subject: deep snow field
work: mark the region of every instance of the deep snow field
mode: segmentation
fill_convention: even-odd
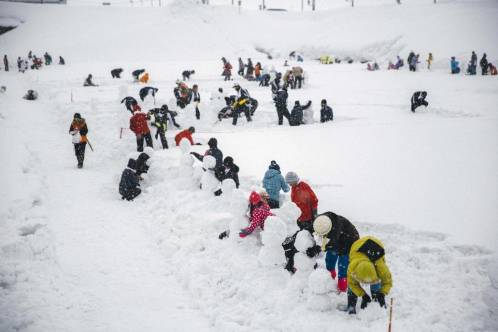
[[[220,242],[217,234],[226,229],[237,230],[247,222],[246,207],[250,190],[258,186],[271,159],[277,160],[284,172],[295,171],[312,186],[319,198],[319,212],[334,211],[355,223],[361,235],[374,235],[385,243],[387,261],[393,275],[393,331],[498,331],[498,78],[449,74],[448,59],[453,54],[466,64],[473,49],[480,55],[485,51],[493,63],[498,62],[497,24],[498,4],[494,1],[446,1],[435,6],[418,0],[399,7],[380,0],[374,5],[342,8],[311,13],[265,13],[245,8],[241,16],[233,6],[199,6],[190,1],[171,1],[168,7],[148,8],[81,6],[46,6],[0,3],[0,19],[24,21],[18,28],[0,36],[0,55],[8,54],[14,71],[0,71],[0,84],[8,87],[0,97],[0,171],[4,175],[0,195],[0,331],[387,331],[388,312],[373,304],[353,317],[335,310],[337,304],[346,303],[346,296],[334,293],[321,256],[313,273],[305,259],[293,277],[280,266],[268,266],[268,247],[259,233],[242,240],[235,236]],[[118,182],[128,158],[137,156],[134,135],[126,129],[120,139],[120,128],[128,126],[129,114],[119,102],[125,94],[137,97],[140,86],[132,82],[130,71],[144,67],[151,73],[150,85],[159,88],[155,105],[172,104],[174,82],[186,68],[197,70],[189,84],[198,83],[201,91],[201,121],[196,121],[191,107],[181,111],[178,120],[183,129],[195,125],[200,143],[217,136],[220,149],[240,166],[241,188],[218,197],[199,189],[198,168],[193,168],[182,150],[176,147],[162,151],[157,140],[150,170],[142,184],[143,194],[131,203],[120,200]],[[226,56],[236,68],[238,55],[283,71],[284,55],[295,49],[304,54],[308,82],[302,90],[290,90],[289,103],[311,100],[318,121],[320,100],[325,97],[334,110],[334,122],[325,124],[316,123],[299,127],[278,126],[270,90],[236,77],[231,83],[222,81],[220,57]],[[260,103],[252,124],[241,118],[237,127],[215,120],[219,105],[209,97],[220,87],[231,94],[233,82],[240,82]],[[84,169],[78,170],[68,130],[74,112],[80,112],[87,121],[94,153],[87,147]],[[40,57],[45,52],[65,57],[67,66],[54,65],[22,74],[16,72],[15,59],[31,50]],[[321,65],[313,59],[323,53],[377,60],[383,70],[368,73],[362,63]],[[387,61],[398,54],[405,58],[410,50],[421,53],[420,72],[386,71]],[[414,114],[408,109],[412,92],[426,89],[430,107]],[[277,212],[291,234],[292,204]],[[37,90],[41,97],[33,103],[21,98],[28,88]],[[125,69],[121,80],[112,80],[108,71],[118,66]],[[99,87],[84,88],[81,83],[90,72]],[[424,69],[428,50],[436,55],[432,71]],[[177,130],[173,126],[166,135],[171,148]],[[276,57],[270,61],[255,48],[266,49]],[[154,106],[152,98],[141,104],[146,111]],[[193,146],[192,150],[203,152],[207,146]]]

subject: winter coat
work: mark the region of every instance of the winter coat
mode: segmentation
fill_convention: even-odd
[[[140,186],[139,183],[139,176],[130,168],[126,168],[122,173],[122,174],[119,186],[119,192],[121,195],[125,195],[128,190],[133,189],[134,189]]]
[[[451,70],[452,73],[455,73],[459,71],[459,62],[454,59],[453,58],[450,62]]]
[[[250,218],[250,225],[246,228],[243,230],[248,234],[252,233],[257,227],[259,227],[264,230],[264,223],[267,217],[273,215],[270,210],[270,208],[267,203],[261,202],[255,207],[253,207]]]
[[[343,217],[332,212],[326,212],[322,214],[328,217],[332,222],[332,229],[326,236],[329,240],[325,247],[327,250],[331,250],[337,253],[338,256],[348,255],[353,244],[353,243],[359,239],[359,234],[355,227],[350,221]]]
[[[333,121],[333,111],[331,107],[327,106],[323,107],[322,106],[320,113],[320,122],[323,123],[329,121]]]
[[[302,124],[304,124],[303,119],[304,114],[303,111],[311,106],[311,101],[309,101],[306,105],[302,106],[303,105],[294,106],[294,107],[291,112],[290,123],[293,126],[298,126]]]
[[[137,100],[134,97],[128,96],[124,98],[123,98],[121,102],[121,103],[125,103],[126,108],[130,110],[132,110],[134,105],[138,105],[138,104]]]
[[[370,262],[374,264],[376,272],[376,275],[369,276],[372,280],[376,279],[381,282],[380,292],[387,295],[392,287],[392,279],[390,271],[385,261],[384,245],[377,239],[368,235],[367,237],[363,237],[353,243],[349,255],[349,263],[347,275],[348,283],[350,289],[356,296],[361,297],[366,294],[366,293],[361,286],[359,281],[355,279],[354,274],[356,267],[362,262]]]
[[[145,87],[141,89],[140,88],[139,95],[140,99],[143,101],[149,94],[155,97],[155,93],[157,93],[158,89],[159,88],[156,88],[148,86],[149,87]]]
[[[477,56],[475,52],[472,52],[471,59],[470,63],[472,64],[470,65],[476,66],[477,64]]]
[[[166,132],[167,130],[167,120],[168,122],[167,112],[161,110],[156,108],[148,112],[148,117],[153,116],[154,120],[151,124],[152,126],[156,127],[159,131]]]
[[[134,76],[138,81],[139,76],[146,71],[144,70],[146,69],[140,69],[136,70],[132,72],[132,76]]]
[[[223,166],[223,153],[216,147],[214,147],[209,149],[205,152],[204,156],[209,155],[214,157],[216,161],[215,170],[215,174],[216,172],[218,179],[219,177],[219,173],[221,170]]]
[[[294,77],[301,77],[303,76],[303,72],[304,72],[302,68],[303,67],[295,66],[297,67],[292,67],[292,72]]]
[[[246,76],[252,76],[254,72],[254,67],[252,62],[249,58],[248,63],[246,66],[247,67]]]
[[[275,99],[275,97],[279,91],[280,89],[280,79],[275,78],[271,83],[271,87],[272,95],[273,95]]]
[[[285,90],[281,90],[277,92],[275,98],[274,97],[275,104],[277,108],[287,108],[287,106],[288,92]]]
[[[486,56],[487,55],[483,55],[483,56],[480,61],[480,64],[481,68],[487,68],[488,64],[488,62]]]
[[[147,84],[145,83],[148,83],[149,79],[149,75],[150,74],[146,73],[139,78],[139,82]]]
[[[183,138],[187,138],[191,145],[194,145],[194,142],[192,137],[192,133],[187,129],[186,129],[180,132],[175,136],[175,140],[176,146],[179,146],[180,143]]]
[[[264,177],[262,181],[264,188],[272,200],[279,202],[279,198],[280,190],[282,190],[287,193],[290,189],[284,178],[281,174],[281,172],[275,169],[268,169],[265,173]]]
[[[239,172],[239,168],[236,164],[232,164],[230,165],[223,165],[223,167],[220,180],[222,181],[226,179],[231,179],[235,182],[236,186],[238,189],[240,185],[238,173]]]
[[[151,158],[150,157],[147,153],[142,152],[138,157],[136,161],[136,174],[139,176],[144,173],[147,173],[149,168],[149,167],[147,164],[147,160]]]
[[[150,133],[150,131],[147,122],[147,117],[145,113],[143,112],[135,112],[133,116],[130,119],[130,130],[131,130],[138,136],[144,135]]]
[[[87,142],[87,138],[86,136],[88,132],[88,128],[86,122],[84,118],[80,118],[82,119],[74,119],[71,124],[69,130],[69,132],[75,131],[75,130],[79,132],[80,138],[80,143],[85,143]]]
[[[301,214],[297,221],[304,222],[311,222],[314,218],[313,211],[317,209],[318,204],[318,200],[315,194],[308,184],[302,181],[296,185],[292,186],[291,193],[291,200],[298,206],[301,211]]]
[[[200,93],[198,91],[196,92],[192,90],[191,89],[191,94],[193,102],[199,102],[201,101],[200,97]]]

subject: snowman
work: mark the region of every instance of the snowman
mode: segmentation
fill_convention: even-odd
[[[259,262],[264,266],[268,267],[283,266],[285,263],[285,253],[282,244],[287,235],[287,227],[284,221],[282,221],[278,216],[268,216],[265,222],[264,230],[261,235],[263,246],[260,250],[258,257]]]

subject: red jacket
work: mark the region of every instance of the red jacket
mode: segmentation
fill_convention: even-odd
[[[176,146],[179,146],[181,140],[184,138],[188,139],[192,145],[194,144],[192,136],[192,134],[187,128],[176,135],[175,138]]]
[[[296,186],[292,186],[291,195],[291,199],[300,209],[302,213],[298,220],[299,221],[306,221],[308,222],[313,220],[313,210],[317,209],[318,204],[318,200],[315,194],[308,184],[301,181]]]
[[[264,229],[264,223],[267,217],[273,215],[270,210],[270,207],[265,203],[262,204],[262,205],[253,209],[250,219],[250,224],[247,228],[243,229],[249,234],[253,232],[257,227],[262,227],[260,228]]]
[[[149,127],[148,127],[146,114],[143,112],[135,112],[133,116],[130,119],[130,129],[137,135],[144,135],[150,133]]]

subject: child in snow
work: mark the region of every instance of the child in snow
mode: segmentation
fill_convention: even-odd
[[[92,74],[89,74],[87,78],[86,77],[84,84],[82,85],[86,87],[91,86],[98,86],[94,84],[92,80],[93,77]]]
[[[349,254],[352,244],[359,239],[359,234],[355,227],[350,221],[343,217],[332,212],[325,212],[317,217],[313,223],[314,232],[323,238],[322,247],[313,247],[308,249],[307,255],[313,257],[322,250],[326,251],[326,255],[325,260],[327,269],[330,273],[332,278],[335,279],[337,275],[335,267],[338,262],[338,282],[337,289],[341,292],[346,292],[347,288],[347,272],[349,261]]]
[[[143,152],[143,144],[145,139],[147,146],[152,148],[153,146],[152,138],[150,134],[150,130],[147,123],[147,116],[144,112],[140,111],[136,111],[130,119],[130,127],[129,125],[130,130],[134,132],[136,136],[137,146],[137,152]]]
[[[432,53],[429,53],[428,56],[427,61],[426,59],[427,65],[427,69],[430,70],[432,62],[433,62],[433,57]]]
[[[88,140],[87,139],[88,128],[85,119],[81,117],[80,113],[74,113],[73,120],[69,128],[69,132],[72,136],[73,146],[74,144],[74,149],[78,164],[77,165],[78,168],[82,168],[83,166],[86,145]]]
[[[175,143],[178,147],[182,139],[186,139],[191,143],[189,144],[194,145],[195,144],[191,135],[195,133],[195,128],[193,127],[189,127],[189,128],[182,131],[178,133],[175,137]],[[200,143],[197,144],[200,145]]]
[[[182,72],[182,75],[183,81],[189,80],[191,75],[195,74],[195,71],[193,70],[186,70]]]
[[[144,74],[140,76],[139,81],[140,83],[147,84],[150,78],[149,74],[147,72],[145,73]]]
[[[23,96],[23,99],[30,100],[36,100],[38,97],[38,93],[35,91],[30,89],[30,90],[27,91],[26,95]]]
[[[120,79],[121,78],[120,76],[123,71],[123,69],[121,68],[116,68],[112,70],[111,69],[111,74],[112,78],[116,78]]]
[[[137,101],[134,97],[128,96],[121,100],[121,103],[124,103],[127,110],[131,112],[132,114],[137,111],[140,111],[141,109]]]
[[[273,215],[270,210],[270,207],[263,200],[260,194],[253,191],[250,195],[249,199],[250,219],[249,217],[250,225],[245,228],[240,230],[239,235],[242,239],[243,238],[250,234],[259,227],[259,228],[264,229],[264,223],[267,217]]]
[[[133,77],[135,82],[137,82],[138,81],[141,74],[145,72],[145,69],[139,69],[135,70],[131,73]]]
[[[155,95],[158,91],[160,89],[148,86],[140,89],[139,94],[140,99],[143,101],[144,101],[147,96],[150,95],[155,99]]]
[[[483,55],[483,56],[480,61],[480,65],[482,70],[482,75],[487,75],[488,65],[487,56],[485,52]]]
[[[217,139],[215,138],[209,138],[208,143],[209,149],[203,154],[205,155],[200,155],[199,153],[193,152],[189,153],[191,154],[197,159],[202,162],[205,156],[209,155],[215,158],[216,162],[216,164],[214,168],[215,175],[217,179],[221,181],[222,180],[223,166],[223,155],[222,151],[218,149],[217,144]]]
[[[292,110],[290,114],[290,117],[289,122],[290,126],[298,126],[304,124],[304,113],[303,111],[307,109],[311,106],[311,101],[308,101],[307,105],[302,106],[299,101],[295,100],[295,105]]]
[[[419,106],[423,106],[427,107],[429,105],[427,101],[425,99],[427,95],[427,92],[425,91],[417,91],[412,95],[411,102],[411,111],[414,112]]]
[[[498,74],[496,66],[495,66],[491,63],[489,63],[488,66],[489,67],[489,71],[490,75],[494,76]]]
[[[200,114],[199,107],[198,107],[201,100],[199,91],[198,90],[198,85],[196,84],[195,83],[192,87],[191,91],[192,101],[194,102],[195,106],[195,115],[197,120],[200,120]]]
[[[347,312],[350,314],[356,314],[356,305],[358,297],[362,297],[361,309],[365,309],[372,299],[382,307],[386,307],[385,297],[389,292],[392,287],[392,279],[390,271],[385,261],[385,253],[383,244],[377,239],[373,237],[368,236],[355,241],[351,247],[349,255],[349,266],[347,272],[347,279],[349,287],[348,292],[348,301]],[[370,297],[361,286],[361,284],[369,284],[372,296]]]
[[[333,121],[333,112],[332,108],[327,105],[327,103],[326,99],[323,99],[321,102],[320,118],[320,122],[322,123],[330,121]]]
[[[7,55],[5,53],[3,60],[4,64],[4,68],[6,72],[9,71],[9,64]]]
[[[223,162],[221,173],[221,181],[225,180],[226,179],[232,179],[235,183],[237,189],[238,189],[240,185],[239,178],[238,174],[240,169],[239,168],[234,162],[234,158],[230,156],[226,156]]]
[[[61,56],[59,56],[59,65],[65,65],[65,61],[63,57]]]
[[[152,126],[156,127],[155,139],[160,138],[163,149],[168,149],[168,145],[167,140],[165,136],[167,129],[167,120],[168,122],[167,113],[167,108],[156,108],[151,110],[147,114],[147,118],[149,119],[153,116],[153,120],[151,123]]]
[[[470,75],[476,75],[477,65],[477,56],[474,50],[473,52],[472,50],[471,59],[468,66],[467,73]]]
[[[312,233],[313,233],[313,221],[317,214],[318,200],[315,194],[308,184],[300,180],[298,176],[295,172],[288,172],[285,177],[285,181],[291,186],[291,200],[298,206],[302,213],[301,214],[297,221],[297,225],[301,230],[305,229]]]
[[[452,74],[456,74],[460,73],[460,71],[459,62],[457,61],[456,60],[454,56],[452,56],[451,59],[450,63],[451,71]]]
[[[280,167],[275,160],[272,160],[266,172],[262,181],[263,186],[269,196],[268,203],[271,209],[279,208],[280,203],[279,200],[280,190],[284,190],[282,191],[287,192],[291,189],[290,188],[281,174]]]
[[[141,194],[140,183],[139,184],[140,179],[139,175],[135,171],[136,165],[136,161],[133,159],[129,159],[127,167],[122,173],[121,178],[119,185],[119,192],[121,195],[123,200],[125,199],[131,201],[139,195]]]

